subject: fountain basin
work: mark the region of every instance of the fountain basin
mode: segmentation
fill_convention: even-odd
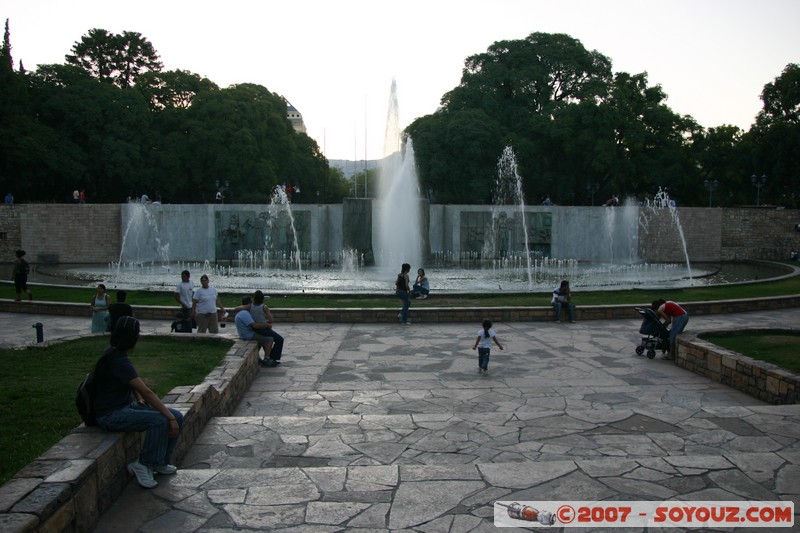
[[[434,293],[527,292],[547,292],[554,289],[562,279],[569,279],[573,290],[616,290],[634,288],[681,288],[758,281],[780,277],[791,273],[791,269],[781,264],[760,262],[709,264],[692,264],[690,278],[684,264],[648,264],[622,265],[581,263],[574,261],[535,260],[532,267],[532,284],[529,288],[527,264],[498,262],[471,267],[425,267]],[[395,273],[378,267],[342,268],[336,264],[326,268],[305,268],[301,270],[253,268],[184,262],[169,265],[149,264],[126,265],[42,265],[30,276],[32,282],[91,287],[102,281],[110,288],[162,291],[172,289],[178,283],[182,269],[188,269],[196,283],[202,273],[210,275],[212,284],[222,291],[233,292],[260,289],[266,292],[293,293],[393,293]]]

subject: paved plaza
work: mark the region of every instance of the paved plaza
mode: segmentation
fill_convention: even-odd
[[[282,365],[261,370],[233,416],[213,419],[187,453],[176,476],[159,477],[159,487],[144,491],[132,480],[116,505],[101,518],[97,531],[122,533],[267,531],[316,532],[351,531],[494,532],[493,503],[497,500],[795,500],[796,513],[800,508],[800,405],[773,406],[679,368],[669,361],[635,356],[640,320],[564,323],[495,323],[495,329],[506,350],[492,349],[488,376],[478,374],[477,355],[471,348],[481,324],[287,324],[275,328],[287,338]],[[34,322],[42,322],[48,341],[89,332],[89,319],[13,314],[0,315],[2,346],[21,346],[35,339]],[[692,317],[686,332],[763,326],[792,327],[800,326],[800,308],[783,311]],[[144,333],[169,331],[167,323],[143,321]]]

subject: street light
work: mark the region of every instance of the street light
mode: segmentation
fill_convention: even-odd
[[[600,185],[597,183],[591,183],[591,182],[587,184],[587,192],[590,194],[591,198],[591,205],[594,206],[594,201],[596,192],[598,192]]]
[[[757,206],[760,206],[760,192],[761,188],[765,185],[767,178],[766,174],[759,177],[754,174],[751,177],[751,182],[757,189]]]
[[[720,181],[716,180],[704,180],[704,187],[708,190],[709,194],[709,198],[708,207],[712,207],[712,194],[718,187]]]

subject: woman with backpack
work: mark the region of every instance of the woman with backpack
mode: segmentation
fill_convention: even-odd
[[[96,365],[94,375],[95,390],[93,404],[97,425],[107,431],[145,431],[144,441],[137,460],[127,465],[128,471],[135,476],[140,486],[150,488],[157,486],[153,474],[170,475],[178,471],[170,462],[183,421],[183,414],[176,409],[166,407],[159,397],[146,385],[128,357],[128,352],[134,349],[139,339],[140,327],[138,320],[132,317],[124,316],[119,319],[111,334],[111,347],[106,350]]]

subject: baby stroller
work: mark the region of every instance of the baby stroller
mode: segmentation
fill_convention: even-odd
[[[646,352],[648,358],[653,359],[656,354],[656,350],[660,350],[665,354],[669,349],[669,331],[659,319],[655,311],[649,308],[636,308],[637,312],[643,317],[643,321],[638,332],[643,336],[640,344],[636,347],[635,351],[637,355],[641,356]]]

